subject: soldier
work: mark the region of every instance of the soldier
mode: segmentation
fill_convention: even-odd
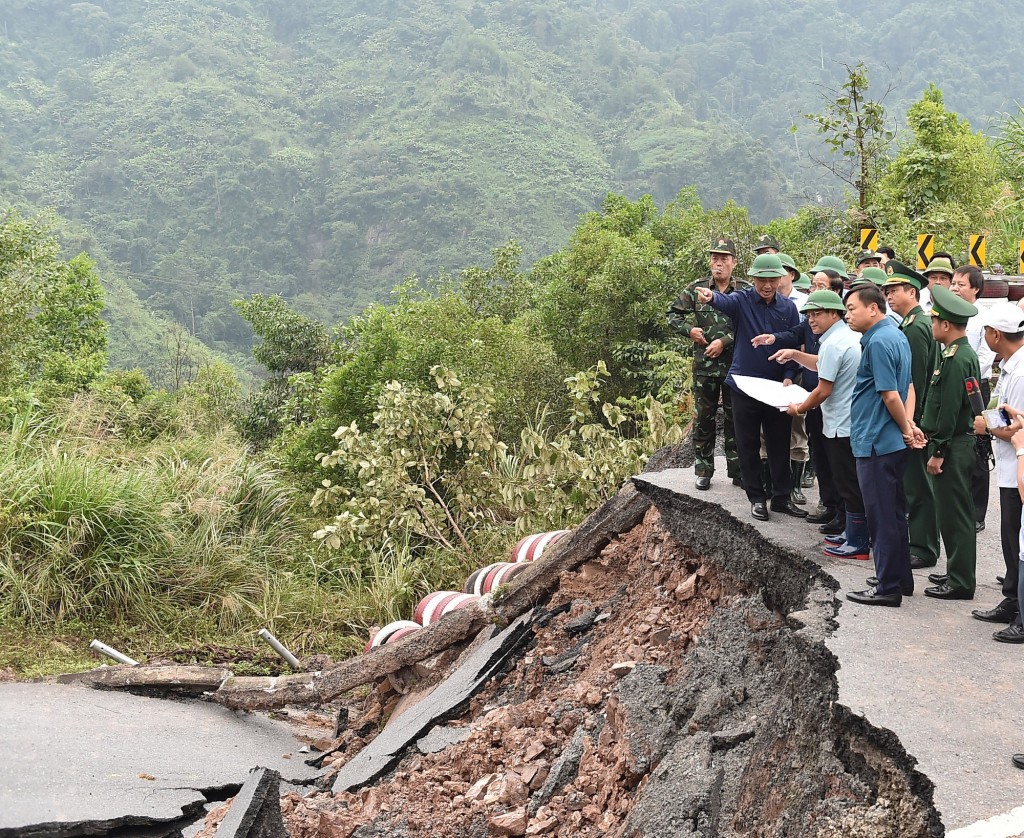
[[[879,253],[869,249],[867,250],[862,250],[858,256],[856,262],[856,275],[861,276],[864,269],[869,267],[880,268],[882,263]]]
[[[732,319],[709,305],[698,303],[695,289],[702,287],[728,294],[750,287],[750,283],[732,276],[737,263],[735,243],[730,239],[721,237],[712,242],[710,249],[711,275],[690,283],[670,306],[668,320],[673,329],[688,336],[693,343],[693,389],[696,412],[693,434],[695,457],[696,487],[701,490],[709,490],[714,470],[714,457],[718,404],[721,397],[725,417],[724,428],[724,445],[728,475],[736,485],[742,485],[735,441],[731,391],[725,382],[733,358],[734,330]]]
[[[889,306],[902,318],[900,329],[910,343],[912,379],[915,396],[914,405],[907,404],[915,425],[920,426],[924,405],[932,375],[938,366],[938,348],[933,337],[931,322],[919,304],[919,293],[928,283],[928,279],[897,260],[888,260],[885,270],[888,277],[883,287]],[[917,569],[935,566],[938,560],[939,536],[933,483],[928,476],[926,467],[927,459],[924,449],[911,449],[907,462],[904,483],[910,517],[909,522],[911,567]]]
[[[775,237],[766,234],[759,237],[755,242],[753,249],[755,255],[772,254],[779,254],[781,251],[781,247],[778,241]]]
[[[948,600],[971,600],[975,596],[976,538],[973,501],[971,493],[971,472],[975,461],[974,414],[969,401],[965,383],[970,378],[978,379],[980,371],[977,357],[966,336],[966,327],[970,317],[977,315],[977,308],[942,286],[932,288],[932,328],[935,340],[944,347],[940,364],[932,376],[920,427],[927,438],[927,470],[935,484],[935,492],[943,498],[942,514],[939,518],[939,528],[947,556],[947,581],[925,589],[926,596]]]

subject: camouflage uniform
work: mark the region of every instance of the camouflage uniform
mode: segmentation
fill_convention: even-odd
[[[693,342],[693,390],[696,413],[692,435],[695,457],[695,471],[698,476],[712,476],[714,471],[714,453],[716,437],[716,419],[720,395],[725,415],[724,430],[724,445],[727,464],[727,473],[730,478],[740,478],[740,471],[735,442],[730,389],[725,382],[732,361],[734,332],[732,319],[711,306],[696,302],[696,289],[702,286],[717,291],[715,280],[709,276],[690,283],[679,295],[669,309],[668,320],[673,329],[687,336],[693,328],[702,328],[708,344],[720,338],[725,346],[719,358],[709,358],[704,353],[705,347]],[[748,281],[733,278],[726,293],[750,287]]]

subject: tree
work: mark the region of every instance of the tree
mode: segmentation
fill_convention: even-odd
[[[886,114],[882,102],[893,89],[891,84],[879,101],[869,100],[866,95],[870,85],[865,65],[861,62],[854,66],[842,64],[846,72],[846,80],[838,90],[830,88],[824,94],[826,109],[821,113],[803,115],[817,126],[817,131],[833,154],[841,156],[840,162],[815,160],[854,189],[857,195],[859,209],[866,211],[872,185],[878,177],[888,149],[896,133],[886,126]]]

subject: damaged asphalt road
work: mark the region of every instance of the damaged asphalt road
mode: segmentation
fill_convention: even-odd
[[[99,834],[121,827],[177,822],[200,816],[209,799],[223,799],[238,790],[255,764],[275,769],[287,780],[302,781],[314,778],[318,771],[304,763],[300,743],[285,726],[260,715],[236,713],[214,704],[195,701],[172,701],[70,685],[0,683],[0,737],[5,757],[0,763],[0,836],[16,835],[22,838]]]

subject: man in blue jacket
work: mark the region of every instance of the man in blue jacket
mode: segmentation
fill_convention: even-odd
[[[731,317],[735,328],[735,346],[733,358],[726,381],[733,391],[733,414],[737,449],[744,486],[754,519],[768,520],[769,516],[766,493],[761,479],[760,440],[763,431],[772,484],[771,510],[800,519],[808,513],[791,502],[792,476],[789,460],[791,417],[783,411],[752,398],[738,388],[734,376],[751,376],[780,382],[795,363],[784,367],[768,359],[771,351],[768,347],[752,345],[755,336],[786,331],[798,325],[800,319],[795,305],[778,292],[781,279],[787,271],[777,254],[762,254],[755,258],[748,275],[754,286],[727,294],[707,288],[698,289],[698,301],[709,305]]]

